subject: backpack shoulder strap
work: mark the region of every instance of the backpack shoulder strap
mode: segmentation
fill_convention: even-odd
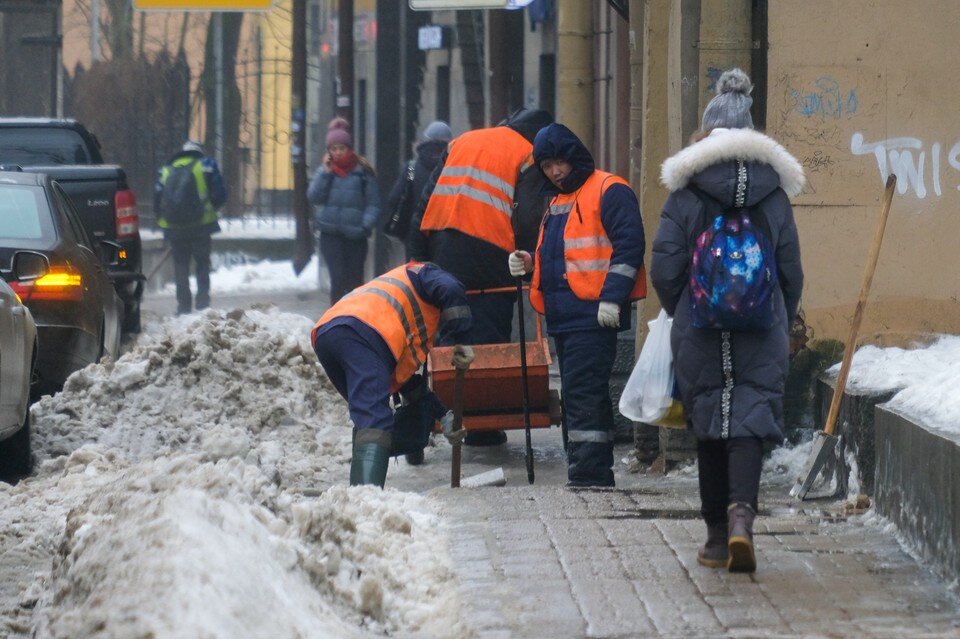
[[[719,201],[689,182],[686,188],[700,200],[702,207],[701,212],[694,226],[691,243],[695,242],[710,225],[711,219],[707,210],[709,205],[715,205],[722,210],[725,208],[721,206]]]

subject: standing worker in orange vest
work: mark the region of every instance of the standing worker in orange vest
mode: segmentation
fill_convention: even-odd
[[[407,251],[411,259],[433,262],[453,275],[472,291],[514,287],[515,283],[506,266],[506,257],[517,248],[532,250],[547,201],[541,190],[546,181],[533,164],[532,143],[537,132],[553,120],[546,111],[521,109],[495,127],[469,131],[454,139],[423,192],[411,225]],[[516,293],[471,294],[468,298],[473,317],[472,344],[506,343],[511,340]],[[496,445],[507,441],[504,431],[486,431],[467,434],[466,445]]]
[[[350,485],[371,484],[384,485],[393,440],[394,416],[388,403],[393,393],[406,394],[410,385],[420,381],[417,373],[426,361],[428,351],[441,324],[454,343],[452,362],[455,367],[467,369],[473,360],[472,348],[465,344],[472,323],[463,285],[452,276],[433,264],[410,262],[386,273],[344,296],[319,319],[312,332],[312,343],[319,360],[336,389],[347,400],[354,427],[353,453],[350,476]],[[452,413],[441,419],[444,434],[452,443],[462,441],[465,430],[452,431]]]
[[[568,437],[568,486],[613,486],[613,411],[609,391],[609,379],[615,358],[618,331],[630,328],[630,302],[646,296],[646,277],[643,266],[645,239],[641,215],[635,195],[625,179],[595,169],[592,156],[575,134],[561,124],[550,124],[537,134],[534,144],[534,160],[549,180],[548,191],[554,195],[542,225],[534,259],[527,251],[512,252],[507,265],[515,278],[532,272],[531,304],[546,317],[548,332],[554,339],[559,361],[562,394]]]

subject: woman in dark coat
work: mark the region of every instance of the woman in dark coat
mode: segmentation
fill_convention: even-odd
[[[372,167],[354,151],[348,121],[338,117],[329,123],[326,141],[328,152],[322,167],[318,169],[308,188],[308,200],[318,208],[314,218],[314,228],[320,232],[320,253],[330,272],[331,286],[330,293],[331,305],[364,282],[364,270],[369,238],[380,216],[380,201],[378,187]]]
[[[688,419],[697,437],[701,511],[708,528],[707,542],[697,555],[702,565],[751,572],[756,569],[751,532],[756,511],[764,441],[783,442],[782,398],[788,365],[788,329],[797,312],[803,283],[798,234],[788,196],[798,195],[805,182],[801,165],[780,144],[753,129],[749,79],[739,68],[724,73],[718,82],[718,94],[705,109],[699,140],[665,161],[660,180],[670,191],[653,246],[651,278],[664,309],[673,316],[672,343],[677,383]],[[738,205],[748,208],[752,219],[765,218],[771,240],[777,269],[777,284],[773,292],[774,327],[760,333],[697,328],[691,325],[690,266],[696,240],[718,211],[732,211]]]

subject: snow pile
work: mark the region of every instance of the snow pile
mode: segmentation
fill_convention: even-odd
[[[54,569],[38,598],[36,636],[41,637],[340,637],[357,637],[401,631],[448,637],[468,635],[458,622],[450,569],[431,548],[442,546],[435,516],[422,497],[371,488],[335,488],[308,502],[279,489],[259,469],[235,459],[203,464],[196,456],[180,455],[121,468],[93,447],[84,447],[62,462],[64,476],[114,473],[114,481],[95,490],[67,516],[65,533],[54,560]]]
[[[850,390],[879,393],[898,391],[886,406],[930,427],[953,434],[960,434],[960,395],[955,390],[960,384],[960,336],[948,336],[944,335],[928,346],[914,349],[862,347],[854,355],[847,385]],[[840,369],[838,364],[827,371],[836,375]]]
[[[156,332],[143,335],[130,351],[113,363],[91,365],[69,377],[62,393],[42,400],[33,409],[36,454],[40,460],[72,452],[84,444],[95,443],[138,461],[179,451],[200,453],[205,460],[236,458],[261,466],[268,475],[275,475],[286,485],[315,486],[344,478],[350,454],[351,425],[345,404],[325,376],[309,344],[310,321],[303,317],[272,310],[207,311],[198,316],[167,322]]]
[[[309,319],[255,308],[175,318],[146,333],[118,361],[89,366],[70,377],[61,395],[45,398],[32,409],[38,474],[13,487],[0,487],[0,553],[9,572],[0,572],[2,583],[34,583],[14,602],[0,598],[0,626],[20,635],[39,637],[364,637],[376,635],[459,637],[471,635],[459,622],[455,577],[450,569],[441,523],[427,500],[416,495],[368,487],[346,488],[351,432],[346,406],[322,371],[309,345]]]

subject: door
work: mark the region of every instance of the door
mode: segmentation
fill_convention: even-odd
[[[103,327],[102,340],[105,353],[116,359],[119,355],[120,333],[120,318],[122,304],[116,294],[105,265],[97,251],[97,246],[86,231],[71,202],[58,184],[53,183],[54,199],[79,247],[76,254],[83,277],[89,281],[89,294],[99,302],[101,321],[99,325]]]
[[[28,348],[24,341],[25,335],[25,310],[16,299],[15,294],[6,284],[0,283],[0,415],[2,419],[0,426],[0,439],[13,432],[7,429],[18,424],[24,413],[24,397],[28,396],[29,382],[29,374],[24,372],[26,365],[23,357]]]

